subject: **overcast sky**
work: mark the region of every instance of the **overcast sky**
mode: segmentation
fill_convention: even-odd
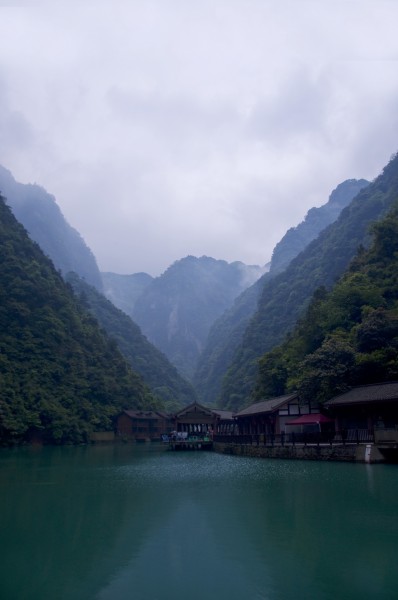
[[[98,259],[99,269],[123,273],[144,271],[156,276],[174,261],[189,254],[262,265],[269,260],[273,248],[289,227],[299,224],[310,207],[323,205],[336,185],[347,178],[374,178],[398,149],[398,1],[392,0],[165,0],[12,2],[0,1],[0,162],[21,182],[37,182],[53,194],[66,218],[82,235]]]

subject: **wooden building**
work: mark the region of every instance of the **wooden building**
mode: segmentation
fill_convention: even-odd
[[[213,409],[213,413],[217,415],[216,429],[215,430],[217,434],[234,434],[238,433],[237,424],[236,420],[233,415],[232,411]]]
[[[177,432],[186,432],[189,434],[205,434],[209,432],[213,433],[219,431],[220,426],[226,427],[227,423],[232,424],[234,423],[231,412],[225,411],[219,411],[208,408],[196,402],[184,408],[174,415],[174,427]]]
[[[260,434],[275,435],[282,433],[295,431],[293,429],[285,429],[289,423],[302,417],[305,417],[306,424],[311,424],[316,423],[319,418],[319,411],[318,404],[302,403],[296,393],[290,394],[269,399],[252,404],[234,415],[236,421],[239,434],[243,435],[248,434],[256,435]],[[303,422],[299,421],[296,425],[300,432]]]
[[[167,434],[173,429],[173,419],[165,413],[158,411],[147,411],[125,410],[116,418],[116,435],[121,438],[139,441],[143,441],[160,440],[162,435]]]
[[[235,424],[231,411],[213,410],[195,402],[174,414],[167,414],[160,411],[148,411],[126,410],[119,414],[116,420],[116,437],[140,441],[147,440],[159,440],[164,436],[169,435],[173,432],[180,432],[190,435],[202,436],[209,433],[233,433]]]
[[[383,438],[388,430],[390,437],[395,430],[395,436],[398,442],[398,382],[387,382],[356,387],[327,401],[324,406],[328,409],[329,415],[335,419],[336,431],[359,430],[378,431],[374,438]]]

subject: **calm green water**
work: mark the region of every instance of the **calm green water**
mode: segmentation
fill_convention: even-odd
[[[0,595],[1,600],[165,600],[177,598],[231,600],[357,600],[396,600],[398,596],[398,466],[374,466],[249,459],[199,452],[173,453],[156,446],[126,446],[115,447],[37,448],[0,451],[0,538],[1,542]]]

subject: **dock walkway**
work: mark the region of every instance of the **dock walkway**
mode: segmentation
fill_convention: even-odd
[[[168,439],[169,449],[174,450],[211,450],[213,447],[213,440],[208,437],[204,437],[190,436],[192,437],[180,438],[182,437],[172,438]]]

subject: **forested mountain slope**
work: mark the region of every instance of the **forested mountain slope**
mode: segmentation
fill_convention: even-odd
[[[268,280],[282,270],[328,225],[337,219],[342,209],[349,204],[358,192],[369,184],[365,179],[358,180],[352,179],[339,184],[331,194],[327,203],[318,208],[312,208],[301,223],[288,231],[274,249],[269,270],[252,286],[243,292],[235,301],[232,307],[225,312],[213,325],[209,333],[206,344],[199,359],[193,382],[202,402],[212,403],[216,402],[221,390],[222,381],[233,358],[235,352],[241,342],[247,326],[256,309],[261,291]]]
[[[257,312],[250,321],[241,344],[237,350],[224,380],[219,406],[234,409],[238,408],[249,402],[257,372],[258,358],[281,342],[294,325],[307,306],[314,291],[322,285],[329,289],[340,275],[344,272],[360,245],[368,246],[370,240],[369,227],[371,223],[383,217],[390,208],[398,195],[398,158],[394,157],[376,180],[358,194],[347,208],[343,210],[336,222],[330,225],[297,256],[283,272],[268,280],[261,293]]]
[[[374,241],[369,251],[362,250],[352,262],[349,269],[329,293],[323,287],[317,290],[305,315],[288,338],[261,359],[255,394],[256,400],[297,390],[302,398],[321,401],[329,399],[353,386],[398,380],[398,195],[394,207],[386,217],[373,226]]]
[[[231,308],[227,309],[214,323],[210,330],[203,350],[199,357],[196,370],[192,381],[201,402],[207,405],[215,405],[220,394],[223,379],[233,358],[235,352],[241,342],[248,323],[255,312],[258,304],[258,300],[262,287],[271,273],[265,273],[262,277],[238,296]]]
[[[112,341],[100,330],[96,321],[81,305],[55,268],[36,243],[32,241],[0,196],[0,414],[1,418],[0,439],[2,443],[27,440],[32,430],[41,432],[47,443],[85,442],[91,431],[111,429],[113,417],[123,408],[146,408],[156,403],[139,376],[133,372]]]
[[[118,347],[133,369],[142,376],[143,380],[150,388],[154,396],[158,397],[163,402],[166,409],[170,411],[175,410],[194,401],[196,397],[193,387],[179,375],[177,370],[159,350],[152,345],[142,333],[139,327],[132,321],[130,317],[116,307],[93,287],[88,285],[75,274],[71,273],[66,277],[85,305],[95,317],[100,325],[107,333],[117,343]]]
[[[263,271],[259,266],[247,266],[240,262],[230,263],[204,256],[200,258],[189,256],[174,263],[161,276],[154,279],[145,289],[135,303],[133,317],[149,340],[164,353],[183,375],[189,379],[193,376],[198,358],[202,350],[210,328],[213,323],[233,302],[236,297],[259,277]]]
[[[50,257],[57,269],[61,271],[63,275],[71,271],[76,272],[89,283],[101,291],[102,287],[101,276],[94,256],[78,232],[68,224],[54,198],[38,185],[27,185],[16,182],[9,171],[0,165],[0,192],[5,198],[19,222],[23,224],[32,239],[37,242],[45,254]]]

